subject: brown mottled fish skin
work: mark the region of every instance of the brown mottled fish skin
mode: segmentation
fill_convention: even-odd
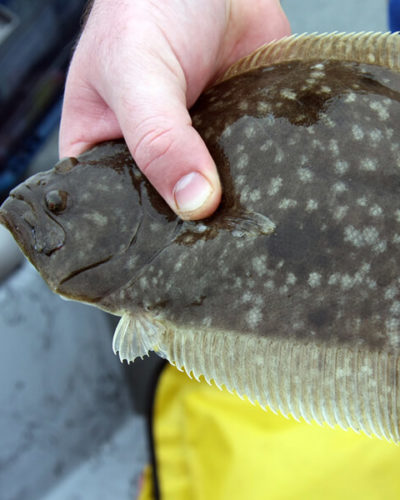
[[[319,59],[311,61],[289,61],[251,70],[219,83],[202,95],[192,110],[193,124],[203,137],[218,167],[223,187],[223,202],[213,217],[197,223],[178,220],[137,169],[123,142],[104,143],[74,160],[63,160],[51,171],[38,174],[13,190],[0,211],[0,220],[11,230],[26,254],[56,293],[94,304],[115,314],[149,318],[155,329],[163,329],[152,348],[196,376],[200,374],[282,412],[399,441],[400,258],[400,74],[385,67],[356,62]],[[54,199],[63,206],[54,208]]]

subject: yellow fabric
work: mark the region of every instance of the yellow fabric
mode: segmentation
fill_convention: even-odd
[[[148,464],[145,468],[142,475],[139,494],[137,498],[137,500],[152,500],[153,498],[152,474],[151,468]]]
[[[168,366],[162,374],[156,394],[154,428],[159,479],[162,500],[221,500],[252,499],[287,500],[300,499],[347,500],[400,500],[400,448],[393,444],[342,430],[296,422],[263,410],[224,391],[190,379],[172,366]],[[151,500],[149,485],[142,492],[139,500]]]

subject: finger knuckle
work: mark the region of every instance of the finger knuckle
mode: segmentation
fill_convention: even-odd
[[[133,152],[133,156],[143,172],[146,173],[155,162],[166,155],[173,145],[174,141],[171,127],[162,127],[152,126],[148,128],[140,135]]]

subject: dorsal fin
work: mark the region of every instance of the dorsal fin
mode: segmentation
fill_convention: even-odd
[[[215,82],[220,83],[233,77],[260,67],[295,60],[311,61],[316,60],[341,60],[383,66],[400,72],[400,35],[396,33],[363,32],[357,33],[340,33],[335,32],[319,34],[315,33],[309,34],[294,35],[280,39],[264,45],[251,54],[243,58],[234,64]]]

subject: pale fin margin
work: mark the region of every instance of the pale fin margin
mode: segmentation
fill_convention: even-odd
[[[219,331],[166,328],[158,346],[160,354],[178,367],[197,378],[202,374],[207,382],[213,381],[218,387],[224,385],[228,390],[281,414],[310,422],[314,421],[321,425],[325,422],[332,427],[338,425],[345,430],[350,429],[398,443],[400,439],[399,417],[400,391],[399,381],[400,371],[400,358],[393,355],[343,347],[324,347],[320,345],[299,343]]]
[[[203,329],[180,328],[164,320],[159,320],[149,313],[142,313],[134,316],[127,314],[122,317],[114,335],[113,344],[114,353],[119,352],[120,359],[130,361],[148,354],[151,349],[197,380],[202,374],[209,384],[212,380],[218,387],[225,386],[228,390],[281,414],[320,424],[326,423],[332,427],[338,425],[345,430],[350,429],[395,442],[400,442],[400,356],[379,352],[369,352],[364,349],[337,347],[259,337],[253,335]]]
[[[229,68],[215,83],[220,83],[238,75],[257,68],[294,60],[310,61],[315,60],[341,60],[383,66],[398,71],[400,70],[400,35],[396,33],[365,32],[355,33],[340,33],[334,32],[319,34],[315,33],[309,34],[294,35],[271,42],[261,47],[251,54],[243,58]]]

